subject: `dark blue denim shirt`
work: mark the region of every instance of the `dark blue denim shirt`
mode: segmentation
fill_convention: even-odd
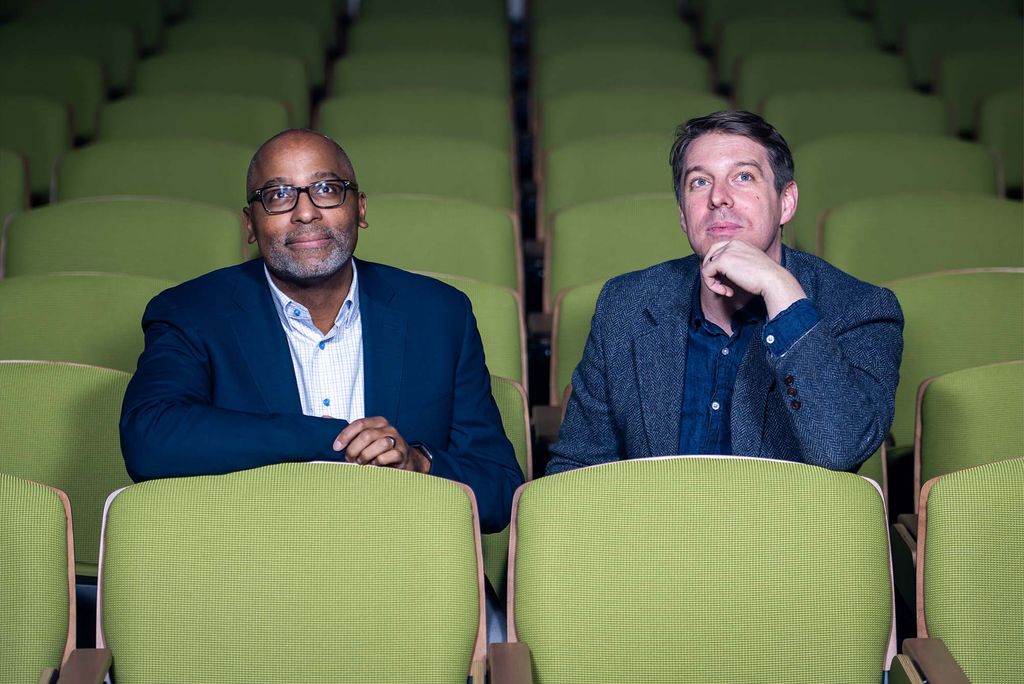
[[[732,396],[738,370],[751,339],[767,316],[763,298],[756,297],[732,316],[732,336],[703,316],[700,300],[700,275],[694,288],[688,329],[679,450],[679,454],[732,454],[730,418]],[[806,298],[796,302],[763,326],[760,333],[773,357],[781,356],[819,321],[819,316],[812,302]]]

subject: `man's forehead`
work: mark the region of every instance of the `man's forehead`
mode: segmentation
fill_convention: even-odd
[[[352,166],[347,157],[337,144],[323,136],[309,132],[297,131],[280,136],[269,141],[258,151],[255,161],[256,179],[258,183],[270,178],[277,178],[286,170],[293,172],[300,171],[305,175],[324,177],[331,175],[348,178],[352,178]],[[305,162],[299,167],[299,161]]]
[[[696,168],[701,168],[707,164],[726,164],[730,166],[752,165],[761,168],[770,168],[767,148],[759,141],[743,135],[724,132],[708,132],[694,139],[686,151],[684,168],[684,172]]]

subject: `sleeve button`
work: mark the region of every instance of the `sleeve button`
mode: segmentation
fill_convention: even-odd
[[[792,397],[794,397],[798,394],[798,390],[794,387],[789,387],[787,390],[787,394]]]
[[[796,399],[793,399],[790,404],[791,406],[794,410],[798,410],[800,408],[801,404],[800,400]]]
[[[787,374],[784,378],[784,383],[787,385],[792,385],[794,381],[794,377],[790,374]]]

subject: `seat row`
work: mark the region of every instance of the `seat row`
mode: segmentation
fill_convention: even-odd
[[[460,484],[407,472],[328,463],[284,464],[227,475],[153,481],[119,489],[108,498],[103,513],[96,649],[77,649],[70,607],[74,602],[72,507],[63,492],[0,474],[3,548],[0,671],[8,682],[62,681],[101,681],[109,666],[124,681],[458,681],[491,682],[568,681],[876,681],[885,672],[891,681],[1002,681],[1024,667],[1020,652],[1010,641],[1020,628],[1024,517],[1017,502],[1024,487],[1024,458],[1012,459],[930,480],[922,496],[922,529],[917,544],[917,587],[923,600],[916,636],[897,654],[888,532],[881,491],[864,478],[793,463],[729,457],[668,457],[593,467],[527,483],[517,492],[513,513],[508,604],[509,643],[490,645],[489,669],[485,662],[484,595],[479,529],[472,492]],[[936,670],[935,652],[945,657],[945,672]]]

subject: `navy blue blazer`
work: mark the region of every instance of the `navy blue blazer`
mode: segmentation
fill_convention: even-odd
[[[122,452],[132,480],[230,472],[288,461],[343,460],[331,447],[347,421],[303,415],[287,340],[267,284],[262,259],[215,271],[161,293],[150,302],[142,320],[146,344],[124,398],[120,427]],[[364,355],[365,414],[385,416],[407,441],[424,443],[433,455],[432,474],[465,483],[475,491],[483,530],[498,531],[509,523],[513,492],[524,480],[493,399],[482,346],[469,301],[463,293],[439,281],[375,263],[357,261]]]

